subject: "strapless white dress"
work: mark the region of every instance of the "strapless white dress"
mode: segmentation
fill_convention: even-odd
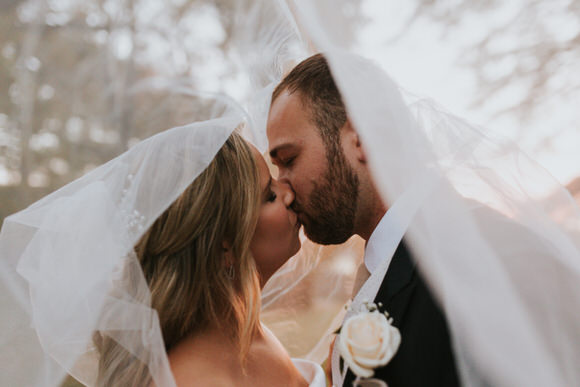
[[[302,359],[293,358],[292,360],[295,366],[306,380],[309,384],[309,387],[326,387],[326,377],[322,367],[318,364],[308,360]]]

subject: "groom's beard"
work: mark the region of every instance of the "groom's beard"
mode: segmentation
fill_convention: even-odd
[[[328,168],[320,183],[315,183],[307,204],[304,206],[300,203],[294,202],[293,209],[301,215],[306,236],[314,242],[325,245],[343,243],[354,234],[354,224],[357,206],[359,182],[358,177],[346,159],[341,149],[336,149],[327,153]]]

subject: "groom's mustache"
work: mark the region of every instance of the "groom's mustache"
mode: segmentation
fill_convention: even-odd
[[[298,202],[295,199],[291,204],[289,208],[297,214],[301,214],[302,218],[303,217],[307,215],[305,211],[303,206]]]
[[[297,213],[302,212],[303,212],[303,209],[301,205],[295,200],[291,203],[290,207],[291,209],[292,210]]]

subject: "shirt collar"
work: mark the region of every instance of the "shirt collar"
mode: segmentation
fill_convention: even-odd
[[[393,216],[391,217],[388,210],[383,216],[369,238],[365,249],[364,260],[365,265],[370,274],[385,260],[391,260],[393,256],[385,256],[388,254],[384,251],[388,248],[390,240],[397,234],[393,232],[397,226],[396,222]],[[398,244],[400,240],[395,242]]]

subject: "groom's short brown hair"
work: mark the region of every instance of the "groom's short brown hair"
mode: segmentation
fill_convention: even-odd
[[[332,76],[327,60],[322,54],[318,53],[302,61],[287,74],[278,86],[273,90],[272,104],[280,94],[286,90],[290,93],[298,92],[304,106],[310,110],[311,118],[319,130],[322,138],[326,145],[334,147],[338,145],[340,128],[345,124],[347,117],[345,107],[340,94]]]

